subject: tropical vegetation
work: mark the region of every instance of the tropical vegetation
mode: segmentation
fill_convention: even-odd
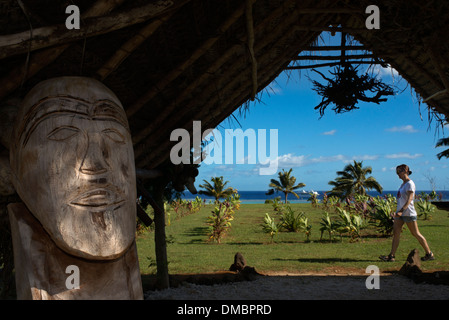
[[[296,184],[296,179],[292,174],[292,167],[289,171],[281,170],[283,171],[278,173],[279,180],[271,179],[269,186],[271,189],[268,190],[267,195],[270,195],[276,192],[280,192],[284,193],[285,203],[287,203],[287,199],[289,194],[293,194],[297,199],[300,196],[294,191],[301,188],[307,186],[303,183]]]
[[[338,171],[337,173],[338,177],[334,180],[329,182],[329,185],[333,186],[333,188],[330,192],[329,196],[336,196],[342,199],[353,197],[356,195],[366,195],[368,190],[375,190],[381,193],[383,189],[374,177],[371,176],[367,177],[367,175],[372,173],[372,167],[363,167],[363,161],[358,162],[354,160],[353,164],[349,164],[344,167],[343,171]]]
[[[223,182],[223,176],[219,176],[221,177],[212,177],[211,179],[211,183],[205,180],[203,180],[204,184],[199,185],[200,188],[204,188],[206,190],[200,190],[198,193],[202,195],[210,196],[215,198],[215,202],[218,203],[220,199],[225,198],[232,195],[233,193],[237,193],[235,189],[231,187],[226,187],[226,185],[230,182],[228,181]]]

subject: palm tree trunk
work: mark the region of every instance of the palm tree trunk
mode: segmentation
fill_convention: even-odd
[[[287,202],[288,192],[284,192],[285,196],[285,204],[287,204]]]

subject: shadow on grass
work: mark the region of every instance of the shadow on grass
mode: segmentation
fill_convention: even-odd
[[[253,242],[250,241],[246,242],[228,242],[225,244],[230,245],[262,245],[265,243],[261,242]]]
[[[275,258],[271,260],[278,261],[295,261],[299,262],[318,263],[322,263],[326,264],[338,262],[379,262],[379,260],[367,260],[361,259],[341,258],[307,258],[289,259]]]
[[[207,236],[209,228],[207,227],[195,227],[190,229],[185,232],[184,231],[184,235],[193,237],[200,236]]]

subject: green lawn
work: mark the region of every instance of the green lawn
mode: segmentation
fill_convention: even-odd
[[[380,237],[372,227],[363,230],[363,237],[359,241],[351,242],[349,237],[343,237],[342,242],[338,235],[335,241],[320,241],[319,221],[322,216],[322,209],[317,209],[308,204],[291,204],[294,211],[304,211],[313,226],[310,242],[306,242],[305,234],[281,232],[276,235],[272,243],[270,236],[262,232],[261,223],[266,212],[274,216],[272,206],[267,204],[242,204],[240,210],[236,212],[231,228],[220,244],[208,242],[206,219],[212,209],[212,205],[205,206],[197,213],[172,221],[166,228],[167,239],[169,240],[168,248],[169,274],[192,273],[204,273],[227,270],[233,262],[235,252],[241,252],[249,265],[255,267],[260,273],[275,272],[334,272],[335,269],[364,272],[367,266],[375,264],[381,271],[399,270],[411,249],[418,248],[423,256],[424,253],[416,240],[405,227],[394,263],[382,262],[377,257],[382,254],[388,254],[391,246],[391,238]],[[436,257],[435,261],[423,262],[422,266],[424,271],[439,270],[449,270],[449,254],[448,250],[449,228],[448,211],[436,210],[432,220],[425,221],[419,218],[418,223],[421,232],[426,238]],[[155,267],[149,265],[155,262],[154,233],[146,232],[138,237],[137,244],[142,274],[155,273]],[[327,233],[322,239],[328,239]]]

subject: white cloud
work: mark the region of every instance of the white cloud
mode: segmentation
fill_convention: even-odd
[[[335,130],[326,131],[328,132],[323,132],[322,135],[333,135],[338,131],[334,129]]]
[[[409,159],[415,159],[423,156],[423,154],[415,154],[413,155],[409,153],[394,153],[396,154],[391,154],[385,155],[385,158],[390,159],[398,159],[402,158]]]
[[[385,131],[394,132],[399,132],[412,133],[419,132],[411,125],[404,125],[406,126],[394,127],[386,129],[385,130]]]
[[[374,67],[374,71],[380,75],[382,77],[386,76],[399,77],[399,75],[398,71],[389,65],[385,68],[380,65],[376,64]]]
[[[277,160],[277,166],[280,168],[289,168],[302,167],[315,164],[323,163],[338,162],[349,163],[354,160],[358,161],[369,160],[376,160],[380,157],[377,155],[364,155],[352,156],[352,157],[339,154],[340,155],[323,156],[312,158],[310,156],[304,155],[297,156],[291,153],[278,156],[275,160],[270,160],[270,163],[275,163]],[[268,161],[260,165],[264,167],[268,165]]]

